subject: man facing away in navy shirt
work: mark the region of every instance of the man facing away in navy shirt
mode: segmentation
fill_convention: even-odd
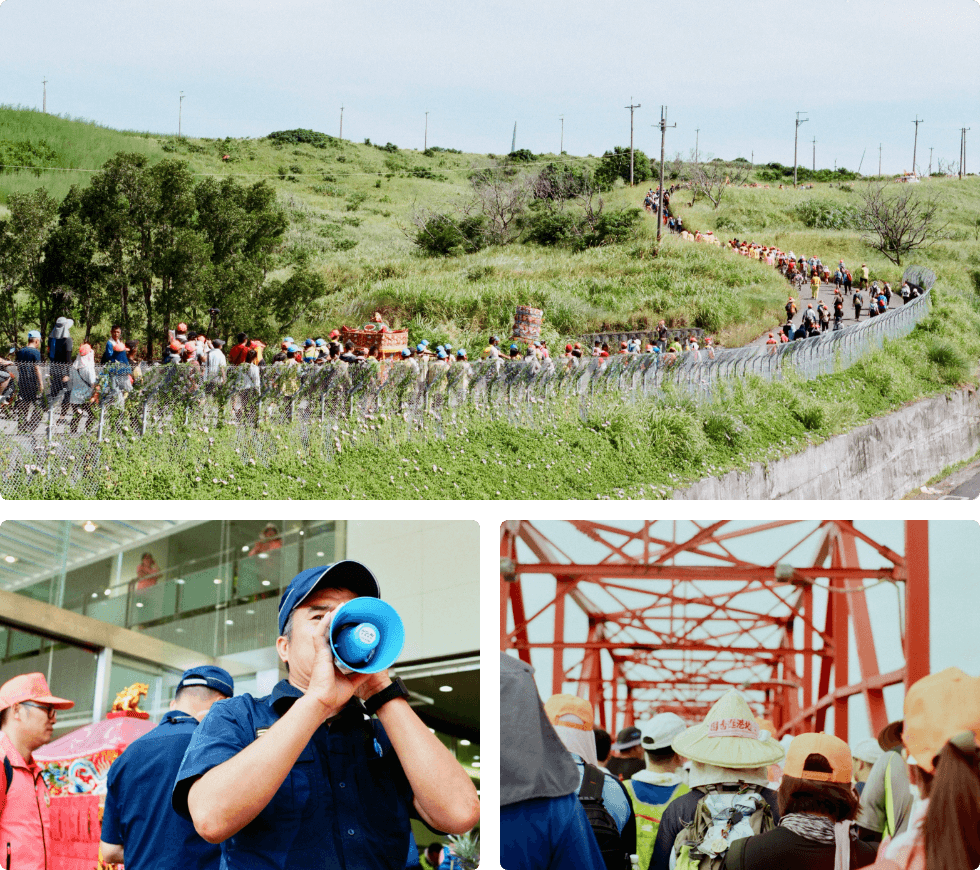
[[[410,817],[416,817],[438,832],[464,833],[479,820],[479,800],[466,771],[409,705],[404,684],[384,672],[344,674],[336,665],[328,641],[332,612],[357,596],[381,597],[375,576],[361,563],[347,559],[331,565],[307,569],[294,577],[280,600],[277,650],[289,674],[264,699],[245,694],[217,705],[193,736],[174,786],[173,807],[209,842],[222,844],[221,870],[284,868],[291,870],[404,870],[411,834]]]
[[[218,870],[221,848],[202,839],[189,821],[177,815],[171,805],[172,789],[186,749],[196,728],[215,702],[234,695],[233,679],[224,669],[214,666],[201,666],[184,672],[168,712],[157,727],[131,744],[110,768],[100,846],[104,860],[109,863],[125,863],[127,870],[169,870],[178,866],[184,870]]]

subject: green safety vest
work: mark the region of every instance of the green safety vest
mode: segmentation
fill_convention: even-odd
[[[894,755],[888,762],[885,773],[884,785],[885,807],[885,826],[883,832],[883,836],[893,837],[896,829],[896,819],[894,801],[894,797],[891,780],[891,766],[894,760]]]
[[[662,815],[668,803],[674,799],[689,792],[691,788],[685,783],[679,783],[674,789],[669,799],[661,804],[650,804],[639,800],[635,793],[632,780],[626,780],[624,784],[630,796],[636,818],[636,829],[637,851],[639,859],[639,867],[644,868],[649,866],[652,853]]]

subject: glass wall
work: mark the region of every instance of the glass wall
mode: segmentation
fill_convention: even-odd
[[[19,589],[18,593],[115,625],[126,627],[213,656],[240,653],[274,645],[276,635],[276,612],[281,591],[295,574],[307,567],[333,562],[339,557],[336,523],[328,521],[296,521],[274,522],[259,519],[208,522],[181,529],[164,538],[113,553],[101,559]]]

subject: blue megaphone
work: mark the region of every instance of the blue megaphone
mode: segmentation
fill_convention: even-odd
[[[377,673],[390,667],[399,656],[404,644],[405,636],[403,623],[395,609],[385,602],[373,597],[358,597],[344,604],[333,613],[329,635],[330,645],[339,670],[345,673]]]

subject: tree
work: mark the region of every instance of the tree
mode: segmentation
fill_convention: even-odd
[[[913,251],[945,237],[948,223],[941,220],[938,200],[932,195],[922,195],[911,186],[897,187],[887,183],[870,182],[862,193],[863,202],[858,223],[863,233],[862,241],[881,253],[895,265],[900,266],[902,257]]]
[[[474,177],[472,182],[476,198],[476,206],[486,219],[485,231],[489,242],[493,244],[505,244],[515,239],[518,220],[525,212],[532,193],[532,182],[530,176],[521,174],[514,176],[499,170],[491,170]]]
[[[611,187],[617,178],[622,178],[627,185],[630,181],[630,148],[617,146],[611,151],[606,151],[602,156],[600,163],[595,172],[595,177],[600,186],[607,189]],[[641,182],[650,178],[650,160],[640,149],[634,149],[633,154],[634,169],[633,174],[634,182]]]
[[[58,224],[50,233],[45,244],[41,274],[41,291],[61,303],[60,309],[52,302],[52,307],[84,324],[86,342],[90,339],[92,326],[108,313],[110,302],[104,267],[100,265],[96,233],[91,224],[85,221],[82,213],[81,190],[76,186],[72,186],[59,208]]]
[[[714,210],[718,208],[728,186],[740,186],[747,181],[751,167],[740,163],[727,163],[716,159],[706,163],[698,161],[692,162],[689,168],[692,197],[692,207],[699,195],[709,200],[713,204]]]
[[[268,295],[271,302],[271,312],[279,331],[283,333],[291,328],[294,323],[301,318],[310,316],[314,303],[326,296],[328,288],[322,276],[310,270],[305,263],[301,263],[289,278],[282,282],[278,281],[270,282]]]
[[[38,324],[42,334],[46,334],[57,315],[41,296],[40,289],[44,245],[57,217],[58,203],[42,187],[29,194],[11,194],[8,199],[9,219],[0,222],[0,326],[11,343],[15,344],[24,338],[20,334],[24,319],[29,318]]]

